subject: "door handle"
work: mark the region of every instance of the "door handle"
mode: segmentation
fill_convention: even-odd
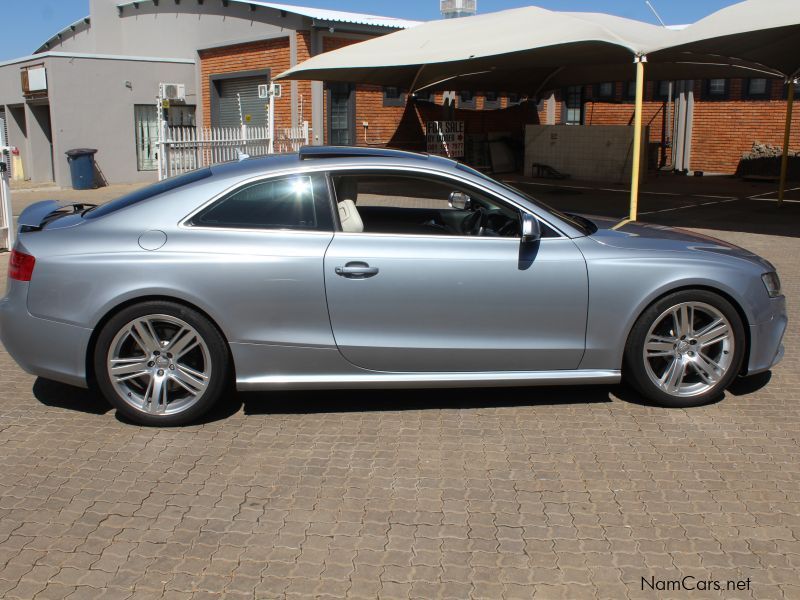
[[[366,262],[349,262],[343,267],[340,266],[335,268],[335,273],[340,276],[349,278],[360,279],[371,277],[378,274],[379,270],[377,267],[370,267]]]

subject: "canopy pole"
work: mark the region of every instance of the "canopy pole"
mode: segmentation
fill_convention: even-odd
[[[639,188],[641,163],[642,121],[644,90],[644,63],[647,61],[646,56],[637,56],[635,60],[636,66],[636,88],[634,122],[633,159],[632,165],[629,221],[636,221],[638,212]]]
[[[778,207],[782,206],[784,199],[787,181],[790,137],[792,122],[796,80],[790,79],[788,82],[786,117],[783,149],[782,154],[778,200]]]

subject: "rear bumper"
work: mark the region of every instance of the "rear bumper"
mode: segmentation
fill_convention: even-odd
[[[770,300],[771,306],[771,317],[759,324],[750,327],[750,354],[746,375],[752,375],[766,371],[780,362],[784,354],[784,347],[782,342],[788,323],[788,318],[786,312],[785,298],[781,297]]]
[[[77,326],[34,317],[26,310],[27,284],[12,282],[8,296],[0,300],[0,341],[11,356],[25,371],[31,374],[72,385],[87,387],[86,374],[86,353],[92,330]]]

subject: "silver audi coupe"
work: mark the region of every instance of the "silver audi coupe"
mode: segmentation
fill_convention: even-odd
[[[194,421],[225,397],[232,382],[240,390],[303,388],[509,386],[618,383],[623,378],[647,400],[669,407],[689,407],[717,399],[734,378],[767,371],[781,359],[787,318],[778,275],[768,261],[722,241],[671,228],[560,213],[520,191],[449,159],[384,149],[305,147],[299,153],[247,160],[196,171],[161,182],[100,206],[45,201],[32,205],[19,216],[19,238],[10,258],[8,294],[0,303],[0,339],[14,359],[29,373],[68,384],[95,387],[127,418],[147,425],[178,425]]]

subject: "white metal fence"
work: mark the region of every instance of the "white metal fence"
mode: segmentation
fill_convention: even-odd
[[[244,155],[253,157],[286,152],[295,152],[302,146],[308,144],[309,136],[308,122],[304,122],[301,126],[276,130],[274,140],[270,138],[268,127],[214,128],[190,127],[164,127],[162,136],[158,141],[158,162],[159,180],[215,164],[239,160]]]
[[[14,242],[14,230],[12,209],[10,191],[8,184],[8,180],[10,167],[10,149],[7,145],[5,123],[5,119],[0,119],[0,250],[5,249],[12,249]]]

